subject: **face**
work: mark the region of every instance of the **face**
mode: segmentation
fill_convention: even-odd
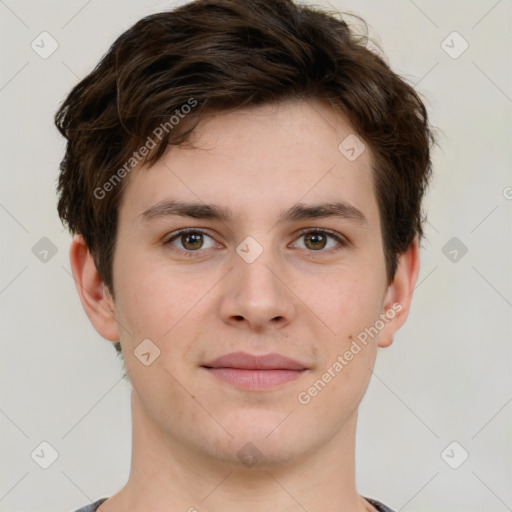
[[[401,307],[393,286],[387,286],[378,207],[373,188],[372,157],[367,147],[356,160],[350,159],[339,149],[340,142],[354,132],[344,119],[319,102],[296,101],[219,115],[199,124],[192,137],[194,148],[174,147],[150,169],[137,169],[129,178],[120,207],[117,240],[113,266],[116,318],[125,361],[134,389],[133,405],[140,416],[172,446],[186,446],[210,459],[236,463],[256,447],[268,466],[306,454],[337,438],[355,418],[358,405],[368,385],[378,345],[390,343]]]

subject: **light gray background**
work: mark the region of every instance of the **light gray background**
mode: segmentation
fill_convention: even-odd
[[[511,384],[512,242],[512,182],[510,145],[512,102],[511,44],[512,1],[349,0],[330,4],[341,11],[353,11],[366,19],[394,69],[415,84],[426,100],[433,124],[439,128],[441,149],[434,150],[435,177],[425,205],[429,213],[420,274],[410,317],[390,348],[379,351],[374,377],[361,406],[357,444],[357,477],[359,493],[379,499],[398,511],[500,512],[512,509],[512,388]],[[128,478],[131,440],[128,384],[121,380],[121,367],[112,346],[94,331],[82,309],[69,271],[68,250],[71,236],[63,229],[56,213],[55,183],[65,144],[53,125],[53,115],[69,90],[90,71],[117,36],[144,15],[172,7],[173,1],[56,1],[0,0],[1,46],[0,95],[1,120],[1,165],[0,222],[2,227],[0,297],[2,315],[0,405],[1,452],[0,481],[0,511],[69,511],[118,491]],[[30,454],[42,441],[48,441],[60,456],[47,470],[37,466]],[[451,469],[440,454],[454,440],[470,454],[458,469]],[[44,60],[30,46],[43,30],[49,32],[60,47]],[[456,60],[446,53],[441,42],[456,30],[470,45]],[[42,237],[50,238],[58,252],[44,264],[31,250]],[[469,249],[454,263],[441,250],[455,236]],[[452,53],[461,48],[461,39],[447,39]],[[461,447],[447,453],[455,463],[461,455]]]

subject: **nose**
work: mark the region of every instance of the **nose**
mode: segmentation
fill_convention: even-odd
[[[220,312],[223,321],[238,326],[244,326],[248,329],[258,331],[281,328],[290,323],[296,313],[297,305],[291,284],[283,267],[279,262],[278,257],[268,248],[262,252],[254,261],[246,260],[237,253],[233,253],[233,268],[223,281]]]

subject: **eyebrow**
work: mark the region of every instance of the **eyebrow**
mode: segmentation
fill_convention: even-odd
[[[175,216],[199,219],[215,220],[227,223],[233,220],[235,216],[231,210],[217,205],[211,204],[186,202],[170,199],[166,199],[159,202],[145,210],[139,217],[141,222],[145,223],[158,218],[166,218]],[[310,205],[299,203],[281,213],[278,219],[278,223],[282,223],[319,218],[327,218],[332,217],[350,220],[354,221],[363,226],[368,226],[368,221],[364,214],[354,206],[344,202],[328,202]]]

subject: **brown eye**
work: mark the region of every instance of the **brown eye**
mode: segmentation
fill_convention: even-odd
[[[309,248],[315,250],[322,249],[326,246],[327,238],[325,234],[316,232],[312,232],[305,235],[304,239],[305,241],[305,245]]]
[[[211,237],[201,230],[195,229],[184,229],[179,231],[164,242],[164,245],[172,245],[183,251],[189,252],[193,252],[214,247],[216,243]],[[205,238],[211,240],[210,245],[205,244]]]
[[[203,243],[202,234],[196,233],[186,233],[182,234],[180,240],[184,248],[191,250],[196,250],[202,247]]]
[[[335,251],[343,248],[347,243],[342,235],[340,235],[330,230],[320,229],[305,229],[300,232],[300,239],[304,239],[304,247],[298,247],[307,249],[313,252],[327,252],[331,250]],[[332,240],[336,243],[329,243],[329,240]]]

